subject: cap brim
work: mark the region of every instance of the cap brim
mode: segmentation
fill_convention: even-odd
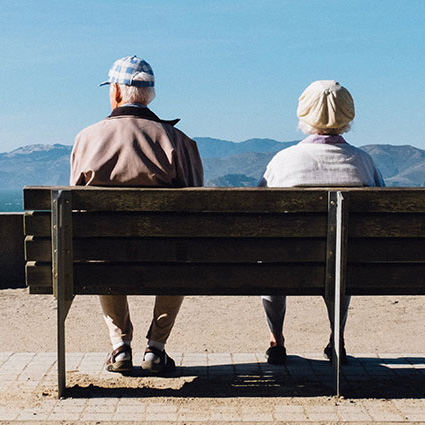
[[[101,86],[108,85],[111,83],[108,81],[106,81],[100,84],[98,85]]]

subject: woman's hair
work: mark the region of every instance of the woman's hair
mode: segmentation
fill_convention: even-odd
[[[342,134],[347,132],[351,130],[351,123],[349,123],[342,127],[338,128],[333,128],[321,129],[315,128],[308,124],[300,120],[299,119],[298,125],[298,129],[302,131],[305,134],[339,134],[337,135]]]

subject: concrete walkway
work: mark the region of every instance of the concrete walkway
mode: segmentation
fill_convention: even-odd
[[[332,395],[332,377],[329,362],[323,360],[321,354],[302,353],[289,356],[286,366],[273,367],[264,362],[264,353],[209,353],[169,353],[180,367],[172,377],[147,377],[138,366],[129,377],[103,371],[107,353],[67,353],[67,373],[68,387],[67,398],[56,400],[56,353],[12,353],[2,352],[0,356],[0,423],[79,424],[97,424],[117,422],[121,424],[183,424],[208,423],[212,424],[269,423],[425,423],[425,358],[423,354],[392,354],[378,355],[369,353],[357,354],[350,358],[349,365],[343,367],[343,398],[336,400]],[[142,353],[135,353],[135,365],[140,364]]]

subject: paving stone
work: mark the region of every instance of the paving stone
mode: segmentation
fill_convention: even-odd
[[[70,412],[53,412],[48,416],[47,420],[50,421],[77,421],[79,420],[81,415],[80,413]]]
[[[299,412],[276,412],[274,416],[275,416],[275,420],[279,421],[288,422],[301,422],[308,421],[308,420],[307,416],[303,413]]]
[[[249,412],[249,413],[242,412],[242,421],[247,422],[273,422],[273,415],[270,413]]]
[[[25,410],[20,413],[16,419],[18,421],[47,421],[48,417],[49,417],[50,413],[42,412],[38,412],[31,410]]]
[[[82,413],[86,406],[84,402],[84,404],[64,404],[60,403],[54,407],[53,412],[54,413],[68,412],[75,413]]]
[[[112,420],[115,421],[119,421],[126,422],[124,421],[133,422],[137,422],[145,423],[145,415],[144,413],[130,412],[118,412],[113,415]]]
[[[116,409],[114,414],[120,414],[133,413],[139,415],[145,415],[146,413],[146,408],[145,406],[131,405],[122,406],[118,405]]]
[[[176,413],[178,409],[177,406],[163,403],[151,403],[147,406],[146,411],[148,413]]]
[[[0,362],[3,362],[9,359],[9,357],[10,357],[15,353],[11,352],[0,352]]]
[[[229,422],[239,422],[241,418],[240,418],[239,414],[223,412],[224,413],[216,412],[212,412],[210,416],[210,420],[212,421]]]
[[[113,420],[113,413],[86,412],[81,415],[79,421],[104,421],[109,422]]]
[[[87,400],[87,405],[89,406],[94,405],[98,406],[99,405],[105,406],[109,405],[116,406],[118,403],[118,399],[114,398],[109,398],[104,397],[100,398],[101,397],[95,397],[97,398],[92,398]]]
[[[179,412],[178,417],[178,421],[182,422],[199,422],[203,423],[209,421],[210,421],[210,414],[207,409],[202,412],[196,411],[185,411]]]
[[[131,406],[145,409],[149,403],[146,400],[138,398],[130,398],[124,397],[126,398],[121,398],[118,400],[118,404],[117,408],[120,407],[124,407]]]
[[[84,412],[85,413],[97,413],[108,414],[112,414],[116,412],[116,406],[112,405],[106,405],[101,404],[97,405],[89,405],[85,407]]]
[[[309,421],[322,422],[339,422],[340,418],[338,414],[335,411],[334,413],[330,412],[322,412],[320,413],[309,413],[307,416]]]
[[[177,422],[178,418],[178,416],[177,412],[170,412],[168,413],[148,413],[146,416],[146,420],[148,423],[153,421],[160,422],[158,421],[169,422],[173,422],[173,423]]]
[[[233,353],[231,357],[234,364],[241,363],[253,363],[257,364],[258,363],[257,356],[253,353]]]
[[[404,416],[404,419],[411,422],[424,422],[425,424],[425,413],[420,413],[416,414],[412,413],[408,413],[408,414]]]
[[[90,399],[70,398],[61,400],[41,399],[37,408],[14,409],[1,404],[1,395],[10,390],[20,393],[22,399],[32,400],[37,387],[55,389],[57,384],[56,369],[56,353],[0,353],[0,421],[15,421],[45,423],[52,421],[80,421],[105,423],[114,421],[148,423],[203,422],[210,421],[228,423],[247,422],[301,422],[305,421],[334,422],[342,421],[370,423],[389,421],[425,422],[425,399],[419,397],[414,399],[361,399],[353,406],[348,404],[307,406],[283,403],[269,406],[264,409],[228,406],[211,406],[200,411],[179,405],[176,399],[95,397]],[[267,389],[284,385],[308,389],[308,385],[325,388],[333,383],[329,364],[321,359],[321,353],[298,354],[289,356],[288,363],[284,366],[268,365],[264,359],[264,353],[173,353],[172,357],[180,360],[183,365],[182,375],[203,376],[206,381],[224,376],[241,388],[252,385]],[[405,376],[425,372],[425,359],[422,354],[366,353],[356,357],[350,364],[342,369],[343,384],[359,389],[359,383],[381,377],[386,385],[394,385]],[[87,374],[98,378],[102,376],[107,353],[67,353],[67,370],[74,378],[81,374]],[[162,387],[168,383],[162,379],[158,382]],[[134,353],[140,357],[144,353]],[[173,378],[169,378],[171,386]]]
[[[21,409],[17,409],[6,407],[7,408],[3,407],[0,406],[0,421],[8,421],[15,420],[21,412]]]

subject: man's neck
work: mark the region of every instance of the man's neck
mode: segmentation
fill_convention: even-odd
[[[123,103],[118,105],[116,106],[118,107],[134,107],[143,108],[147,108],[147,105],[146,105],[139,103]]]

